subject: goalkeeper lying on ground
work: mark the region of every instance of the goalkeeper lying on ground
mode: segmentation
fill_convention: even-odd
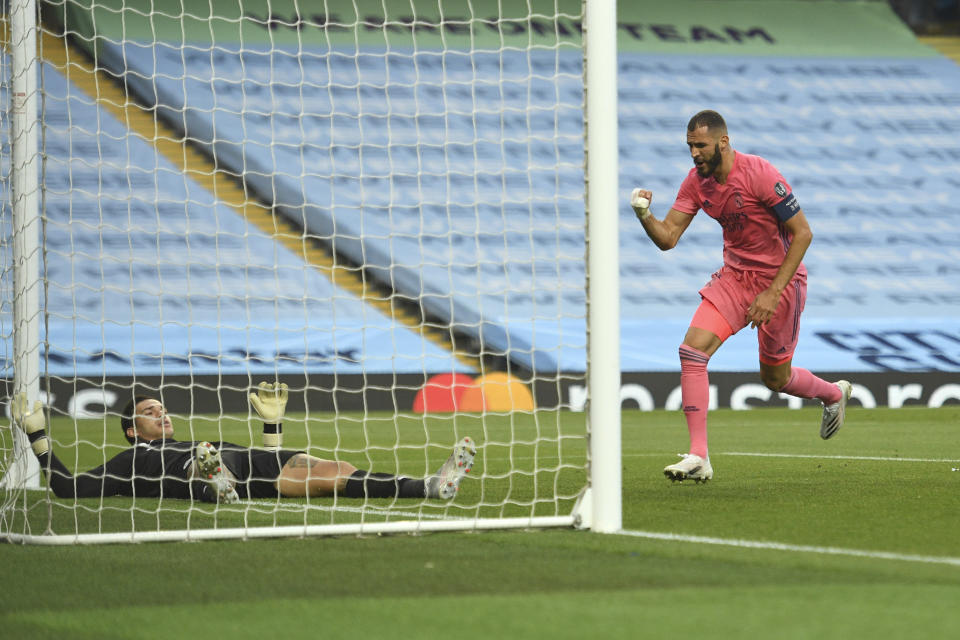
[[[311,497],[336,495],[349,498],[427,498],[450,499],[456,494],[461,480],[471,469],[477,449],[469,437],[456,444],[450,457],[433,476],[423,479],[360,470],[346,462],[321,459],[300,451],[281,449],[257,449],[224,442],[175,441],[173,425],[162,403],[154,398],[137,396],[123,409],[121,424],[125,437],[134,446],[118,454],[99,467],[73,476],[53,452],[45,430],[45,418],[39,400],[30,411],[26,394],[20,393],[11,400],[11,413],[15,423],[24,430],[56,496],[61,498],[115,496],[160,497],[202,500],[209,502],[234,502],[242,498]],[[250,402],[264,421],[264,445],[279,445],[282,419],[288,396],[287,385],[261,383],[256,393],[250,393]]]

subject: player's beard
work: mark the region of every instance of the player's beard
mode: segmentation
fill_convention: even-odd
[[[716,170],[720,165],[722,161],[722,155],[719,148],[719,144],[716,142],[713,156],[709,160],[705,161],[702,165],[697,167],[698,174],[705,178],[713,175]]]

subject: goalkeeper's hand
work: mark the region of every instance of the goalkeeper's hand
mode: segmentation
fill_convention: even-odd
[[[632,190],[630,202],[638,218],[642,221],[651,215],[649,208],[652,198],[653,193],[647,189],[636,188]]]
[[[270,424],[280,423],[283,417],[288,398],[288,388],[286,383],[273,383],[261,382],[256,393],[250,393],[249,398],[252,405],[263,421]]]
[[[16,424],[28,434],[32,434],[38,431],[45,429],[46,425],[42,402],[38,399],[34,404],[32,411],[29,407],[29,401],[25,392],[21,392],[11,398],[11,415],[15,424]]]

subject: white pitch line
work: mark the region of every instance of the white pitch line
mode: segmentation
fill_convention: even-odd
[[[765,457],[796,458],[821,459],[848,460],[875,461],[916,462],[945,463],[955,463],[960,462],[960,459],[928,458],[892,457],[872,456],[821,455],[807,454],[770,453],[749,452],[723,452],[717,455]]]
[[[627,530],[620,530],[618,534],[634,537],[670,541],[737,547],[742,548],[848,556],[921,563],[950,565],[960,567],[960,558],[945,556],[932,556],[829,547],[798,545],[783,543],[742,540],[641,531]]]
[[[277,511],[292,513],[297,513],[305,511],[314,511],[356,513],[371,515],[392,516],[398,516],[410,518],[434,519],[438,520],[445,519],[468,519],[461,516],[452,516],[448,514],[436,514],[421,512],[404,511],[373,507],[360,507],[341,505],[334,506],[330,505],[304,504],[299,505],[278,503],[271,500],[253,499],[255,500],[241,500],[238,504],[247,504],[279,507]]]

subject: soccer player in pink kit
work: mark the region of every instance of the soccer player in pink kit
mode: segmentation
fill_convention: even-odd
[[[708,109],[693,116],[687,126],[687,143],[695,166],[687,175],[672,207],[663,220],[656,219],[649,210],[652,191],[634,188],[630,201],[649,238],[663,251],[673,248],[700,209],[719,222],[723,229],[724,265],[700,291],[702,299],[680,347],[682,405],[690,436],[690,448],[681,461],[664,468],[665,477],[677,482],[688,478],[704,483],[713,477],[707,446],[708,361],[726,339],[748,325],[758,330],[760,377],[769,389],[799,397],[820,399],[824,405],[820,431],[822,439],[831,438],[842,425],[852,385],[847,381],[828,382],[791,363],[798,339],[799,320],[806,299],[806,270],[801,261],[812,239],[811,229],[788,183],[769,162],[760,157],[737,152],[731,146],[722,115]]]

